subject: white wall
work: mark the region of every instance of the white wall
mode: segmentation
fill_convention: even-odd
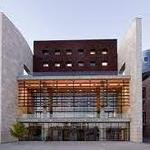
[[[27,43],[19,31],[3,13],[0,13],[0,19],[1,17],[0,24],[3,26],[0,26],[0,40],[1,38],[0,44],[1,48],[0,49],[0,55],[1,57],[0,62],[1,70],[0,80],[1,78],[0,85],[0,109],[1,111],[0,116],[1,120],[0,125],[1,123],[0,130],[1,136],[0,141],[3,142],[7,142],[15,140],[15,139],[10,136],[9,129],[12,124],[16,121],[16,117],[17,99],[17,81],[16,79],[18,75],[23,73],[23,69],[24,63],[32,72],[32,53]]]
[[[129,75],[131,76],[130,87],[130,112],[129,112],[131,117],[130,130],[130,137],[131,141],[136,142],[142,142],[142,41],[142,29],[141,20],[140,18],[136,18],[131,25],[124,38],[119,46],[118,53],[118,68],[119,70],[125,61],[125,65],[126,63],[125,75]]]

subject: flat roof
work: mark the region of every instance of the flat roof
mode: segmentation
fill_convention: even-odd
[[[66,39],[54,40],[56,39],[52,40],[36,40],[33,42],[70,42],[83,41],[116,41],[118,40],[113,38],[111,39]]]
[[[19,76],[18,75],[17,80],[72,80],[70,79],[74,80],[79,79],[77,80],[82,79],[88,79],[86,80],[90,79],[88,80],[93,79],[130,79],[130,76],[128,75],[82,75],[70,76],[72,75],[64,76],[65,75],[61,76],[62,75],[58,76],[39,76],[25,75],[21,75],[23,76]]]

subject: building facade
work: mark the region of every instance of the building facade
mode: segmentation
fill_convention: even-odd
[[[108,71],[117,73],[117,41],[116,39],[112,40],[107,39],[109,40],[71,40],[49,41],[35,41],[34,44],[34,56],[33,62],[34,60],[33,66],[34,72],[86,72],[92,72],[96,71],[100,72],[104,72]]]
[[[150,70],[150,50],[145,50],[143,51],[143,55],[142,68],[142,72],[144,73],[145,72],[149,72]]]
[[[142,78],[143,94],[143,136],[145,140],[149,139],[150,137],[150,113],[149,109],[150,103],[150,98],[149,94],[150,86],[149,87],[150,81],[150,50],[144,50],[143,53],[143,59]]]
[[[27,113],[27,120],[22,120],[29,129],[30,133],[27,138],[33,140],[81,140],[86,141],[93,140],[129,140],[129,119],[127,119],[129,107],[129,84],[130,78],[129,76],[119,77],[117,73],[117,40],[74,40],[70,41],[37,41],[33,44],[35,45],[34,50],[33,76],[25,79],[20,78],[18,79],[19,89],[19,114],[26,115]],[[29,121],[31,115],[32,122]],[[39,121],[35,121],[38,117]]]
[[[32,59],[32,54],[28,56],[30,49],[27,47],[14,47],[18,49],[24,50],[18,53],[17,49],[14,58],[12,57],[13,62],[17,61],[16,55],[19,53],[20,61],[13,64],[15,65],[19,64],[20,71],[12,70],[12,72],[6,68],[1,68],[2,72],[7,72],[9,76],[15,71],[15,74],[12,82],[4,78],[0,80],[1,82],[5,82],[8,87],[11,83],[15,85],[11,94],[15,94],[10,99],[11,103],[8,102],[1,98],[0,103],[4,107],[1,112],[1,124],[6,127],[2,128],[1,125],[1,142],[6,142],[14,140],[10,135],[9,128],[13,122],[18,121],[24,123],[29,132],[23,140],[63,141],[91,141],[112,140],[142,142],[142,78],[141,74],[142,70],[141,58],[141,19],[136,18],[127,33],[119,47],[117,45],[117,39],[109,39],[103,40],[99,39],[95,40],[68,40],[46,41],[34,41],[34,49],[33,62]],[[12,111],[6,113],[14,120],[6,118],[5,114],[6,108],[13,106]],[[19,42],[23,46],[27,45],[23,41]],[[4,47],[1,51],[5,51],[8,49]],[[3,27],[6,25],[2,19]],[[7,90],[4,85],[4,92],[8,91]],[[24,69],[27,74],[22,74]],[[7,53],[8,58],[12,56]],[[2,14],[2,18],[6,18]],[[1,28],[1,31],[6,31]],[[2,41],[2,48],[4,44]],[[7,62],[12,61],[8,59]],[[33,72],[32,69],[32,63],[33,65]],[[8,94],[4,96],[10,96]],[[30,58],[26,60],[25,58]]]
[[[68,76],[64,76],[55,77],[41,78],[35,77],[23,79],[21,78],[18,79],[19,89],[19,104],[18,110],[21,117],[20,121],[26,124],[30,131],[27,139],[34,140],[81,140],[85,141],[92,140],[129,140],[129,128],[130,123],[128,118],[129,102],[129,82],[130,78],[126,76],[127,77],[105,76],[93,75],[87,76],[89,75],[76,76]]]
[[[142,83],[143,87],[143,136],[145,140],[149,139],[150,137],[150,112],[149,108],[150,104],[150,97],[149,93],[150,87],[150,72],[147,72],[143,73],[143,79]]]

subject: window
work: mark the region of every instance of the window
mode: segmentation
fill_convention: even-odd
[[[49,67],[49,65],[46,61],[44,64],[43,62],[43,67],[45,68]]]
[[[101,54],[105,55],[108,54],[108,50],[106,48],[102,50]]]
[[[48,55],[49,55],[49,54],[48,50],[42,50],[43,55],[46,55],[44,56]]]
[[[55,55],[60,55],[60,50],[55,50]]]
[[[95,49],[91,49],[90,52],[91,55],[95,55],[96,53]]]
[[[148,57],[144,57],[144,62],[147,63],[148,61]]]
[[[66,55],[72,55],[72,51],[69,49],[66,50]]]
[[[82,55],[84,53],[84,49],[78,49],[79,54]]]
[[[78,66],[81,67],[85,66],[84,65],[84,63],[82,62],[78,62]]]
[[[146,87],[143,87],[142,90],[142,97],[145,98],[146,98]]]
[[[95,67],[96,66],[96,62],[92,61],[91,60],[90,65],[91,67]]]
[[[105,105],[105,106],[110,108],[111,107],[116,107],[117,105],[117,93],[111,92],[107,92],[109,93],[104,93]]]
[[[103,67],[104,66],[108,66],[108,62],[105,61],[101,63]]]
[[[68,67],[72,67],[72,63],[71,62],[67,62],[69,63],[66,63],[67,68]]]
[[[55,63],[54,66],[56,67],[60,67],[62,65],[59,63]]]

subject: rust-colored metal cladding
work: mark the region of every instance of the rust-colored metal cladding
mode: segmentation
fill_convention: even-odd
[[[117,71],[117,40],[115,39],[110,39],[102,40],[97,39],[95,40],[67,40],[45,41],[35,41],[34,44],[34,56],[33,71],[36,72],[57,72],[88,71]]]

